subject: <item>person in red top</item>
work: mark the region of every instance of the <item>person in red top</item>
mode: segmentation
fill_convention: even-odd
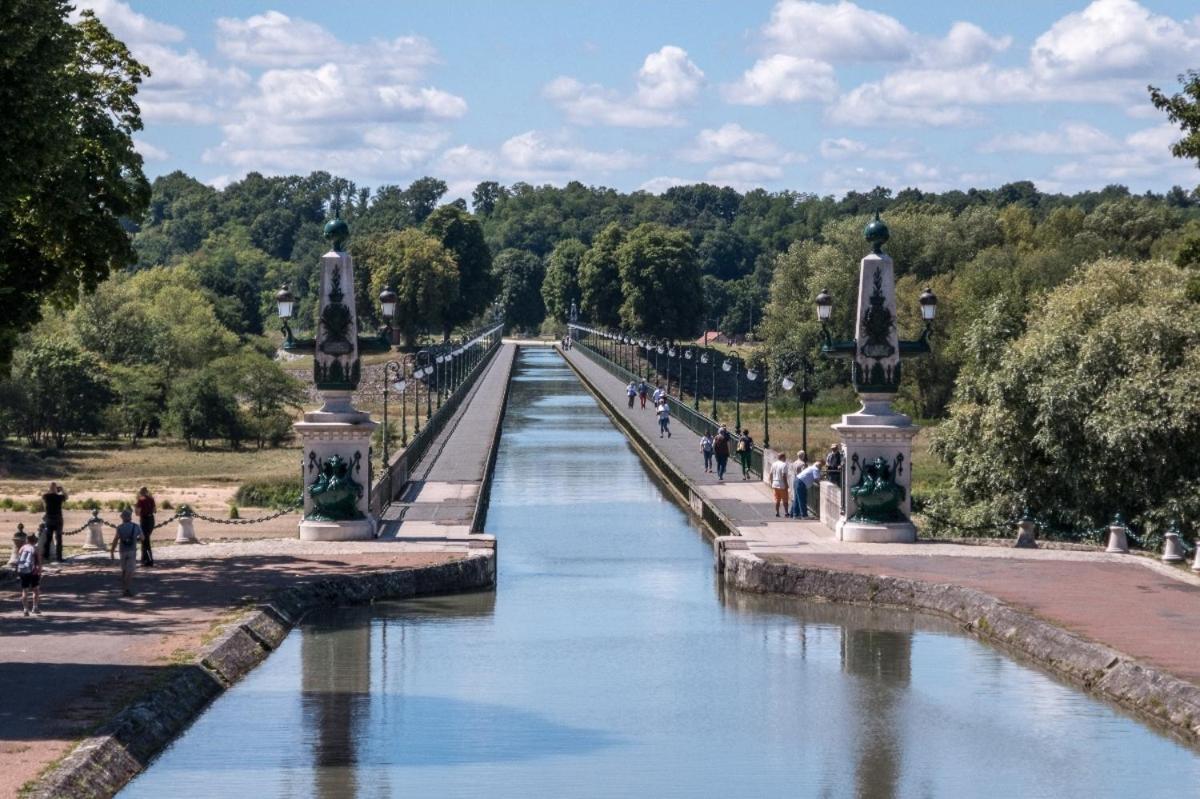
[[[154,499],[146,487],[141,487],[138,492],[135,507],[142,533],[142,544],[141,561],[143,566],[153,566],[153,558],[150,539],[150,535],[155,526],[155,518],[156,504]]]

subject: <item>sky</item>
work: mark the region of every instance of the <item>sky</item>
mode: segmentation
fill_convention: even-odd
[[[1032,180],[1043,190],[1072,192],[1121,182],[1137,192],[1200,184],[1198,165],[1172,158],[1168,148],[1181,134],[1148,100],[1147,84],[1178,92],[1177,74],[1200,67],[1200,9],[1193,0],[1011,0],[983,3],[881,0],[859,3],[798,0],[666,0],[623,2],[422,0],[293,2],[253,0],[76,0],[80,9],[91,8],[153,73],[138,93],[145,128],[136,139],[150,177],[181,169],[219,188],[253,171],[271,175],[327,170],[373,188],[430,175],[447,181],[450,198],[467,197],[480,180],[562,185],[571,180],[625,190],[663,191],[673,185],[700,182],[837,195],[881,186],[941,191]]]

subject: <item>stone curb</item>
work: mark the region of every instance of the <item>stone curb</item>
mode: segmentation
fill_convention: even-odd
[[[424,595],[495,587],[496,567],[494,552],[488,551],[445,564],[386,572],[329,577],[273,593],[269,600],[242,618],[203,649],[193,662],[172,669],[163,681],[119,713],[69,753],[61,763],[21,795],[33,799],[108,799],[120,790],[149,764],[153,757],[189,726],[210,702],[256,667],[279,645],[307,611],[320,607],[365,603],[386,599],[402,599]]]
[[[518,344],[512,348],[507,367],[508,377],[505,381],[500,400],[499,409],[495,426],[489,441],[489,446],[479,491],[477,495],[475,509],[470,530],[473,533],[482,533],[484,529],[490,497],[491,485],[500,444],[501,435],[509,398],[512,381],[511,378],[520,348]]]
[[[643,460],[658,476],[674,498],[684,507],[700,519],[704,528],[713,536],[740,536],[736,524],[713,503],[697,492],[691,481],[652,442],[640,429],[626,418],[612,401],[556,346],[565,361],[588,391],[597,401],[601,408],[626,435]]]
[[[727,551],[722,575],[727,585],[756,593],[776,593],[835,602],[887,606],[937,614],[958,621],[966,631],[998,647],[1009,650],[1080,687],[1148,719],[1193,744],[1200,742],[1200,686],[1145,664],[1113,648],[1083,638],[980,591],[956,585],[825,569],[775,561],[746,552]]]

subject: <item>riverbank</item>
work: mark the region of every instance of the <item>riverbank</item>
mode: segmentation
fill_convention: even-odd
[[[1200,669],[1193,654],[1200,649],[1200,632],[1190,621],[1200,616],[1200,580],[1185,569],[1168,566],[1150,558],[1093,551],[967,546],[939,539],[909,544],[856,544],[837,541],[825,526],[815,521],[798,522],[774,517],[769,489],[759,480],[742,481],[735,466],[724,483],[702,470],[695,434],[678,424],[672,439],[659,439],[653,414],[624,406],[624,384],[577,349],[564,354],[572,368],[680,502],[700,518],[714,539],[716,566],[727,583],[743,590],[772,591],[821,600],[879,604],[950,616],[973,634],[1029,658],[1064,679],[1153,720],[1194,744],[1200,742]],[[946,610],[928,598],[959,593],[965,598]],[[962,609],[989,607],[987,615]],[[1017,630],[1036,630],[1037,634],[1020,635]]]
[[[212,699],[267,655],[309,607],[491,587],[495,581],[494,549],[452,551],[399,544],[362,543],[314,547],[290,540],[202,547],[165,547],[157,553],[157,567],[138,571],[135,598],[120,598],[115,568],[103,557],[47,569],[42,616],[6,618],[3,623],[7,642],[0,668],[6,687],[6,701],[0,709],[0,795],[10,796],[40,775],[29,796],[109,796],[135,774]]]

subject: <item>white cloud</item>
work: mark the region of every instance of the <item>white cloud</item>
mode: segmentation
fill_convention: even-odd
[[[668,45],[646,57],[638,74],[636,89],[629,96],[599,84],[585,84],[569,76],[559,76],[543,87],[543,96],[567,115],[569,121],[576,124],[642,128],[681,125],[684,119],[671,111],[695,100],[703,84],[704,74],[688,57],[686,51],[676,46]]]
[[[862,8],[851,2],[829,4],[799,0],[782,0],[774,7],[770,20],[763,31],[772,51],[799,53],[811,58],[832,61],[897,61],[907,59],[910,53],[913,35],[904,25],[891,16]]]
[[[880,83],[866,83],[839,97],[837,101],[826,109],[826,118],[833,123],[852,126],[877,126],[942,127],[978,124],[983,119],[977,112],[954,105],[936,105],[906,104],[896,101]]]
[[[928,40],[918,45],[914,57],[919,63],[930,66],[948,67],[965,66],[981,62],[1007,49],[1012,43],[1012,36],[993,37],[979,27],[971,23],[958,21],[954,23],[945,38]]]
[[[134,138],[134,147],[137,153],[141,155],[144,160],[157,162],[166,161],[169,157],[169,153],[165,150],[139,138]]]
[[[1082,11],[1065,15],[1037,39],[1032,48],[1031,65],[1035,74],[1044,79],[1097,79],[1111,77],[1134,78],[1144,83],[1147,75],[1179,71],[1191,64],[1200,51],[1200,32],[1196,22],[1182,24],[1168,17],[1154,14],[1134,0],[1096,0]]]
[[[142,44],[160,44],[166,42],[179,42],[185,38],[184,32],[178,27],[156,21],[134,10],[126,3],[119,0],[77,0],[72,19],[77,19],[80,11],[91,10],[117,38],[132,47]]]
[[[823,139],[819,146],[819,151],[823,158],[830,160],[841,160],[849,158],[884,160],[904,160],[912,157],[912,147],[906,144],[893,142],[885,145],[873,145],[861,141],[843,137]]]
[[[1192,163],[1172,157],[1168,147],[1180,137],[1179,129],[1170,124],[1163,124],[1131,133],[1123,139],[1121,145],[1109,151],[1090,154],[1080,159],[1057,164],[1050,173],[1053,179],[1073,188],[1093,187],[1102,182],[1128,183],[1137,181],[1162,185],[1170,183],[1188,185],[1194,181],[1195,171]]]
[[[981,144],[978,150],[985,153],[1008,152],[1021,152],[1035,154],[1082,154],[1111,151],[1120,147],[1120,143],[1101,130],[1085,123],[1066,123],[1054,131],[1000,134]]]
[[[685,160],[697,162],[715,161],[730,158],[753,160],[783,159],[784,154],[780,147],[767,135],[750,131],[735,123],[727,123],[716,129],[702,129],[696,136],[692,145],[684,150],[681,155]]]
[[[685,185],[692,185],[700,182],[699,180],[676,177],[660,176],[648,180],[639,185],[637,190],[646,192],[657,195],[661,194],[673,187]]]
[[[273,67],[317,65],[334,57],[343,47],[336,37],[316,23],[298,18],[292,18],[278,11],[270,10],[262,14],[243,19],[223,17],[216,20],[218,50],[230,60],[251,65]]]
[[[445,150],[435,164],[435,170],[457,184],[466,185],[472,181],[492,179],[561,183],[574,179],[586,180],[639,166],[643,163],[640,157],[623,150],[603,151],[591,150],[573,143],[567,136],[552,136],[532,130],[508,138],[495,151],[462,145]]]
[[[704,74],[689,58],[685,50],[676,46],[668,45],[647,56],[638,74],[636,98],[640,105],[649,108],[674,108],[694,100],[703,84]]]
[[[783,171],[779,165],[750,161],[736,161],[731,163],[715,166],[708,171],[707,178],[711,181],[736,187],[751,187],[759,185],[764,182],[774,181],[782,177]]]
[[[830,101],[837,95],[838,87],[832,66],[822,61],[786,54],[775,54],[759,60],[734,83],[725,85],[721,93],[729,103],[748,105],[762,105],[780,102]]]

